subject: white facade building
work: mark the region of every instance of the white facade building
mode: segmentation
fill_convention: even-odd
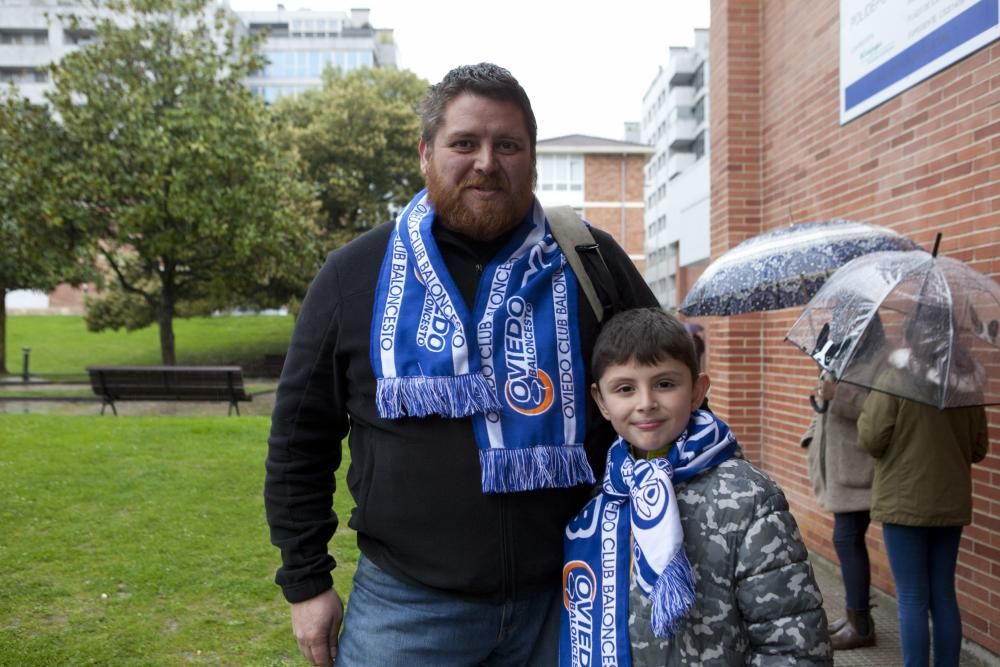
[[[262,48],[270,63],[266,68],[249,79],[247,84],[253,92],[270,102],[287,95],[293,95],[321,85],[321,73],[327,65],[346,71],[363,67],[396,68],[397,52],[392,29],[376,29],[369,24],[369,9],[352,9],[348,12],[336,11],[286,10],[280,3],[275,11],[236,12],[251,34],[268,29],[268,37]]]
[[[72,0],[0,0],[0,85],[15,84],[20,93],[35,103],[43,103],[44,93],[52,86],[46,67],[93,38],[95,34],[86,30],[72,30],[58,19],[58,14],[80,11],[80,4]]]
[[[645,167],[645,207],[646,280],[664,308],[674,309],[678,304],[678,291],[685,286],[685,275],[706,264],[710,255],[710,183],[709,160],[708,29],[696,29],[693,47],[670,47],[668,63],[660,69],[643,99],[641,133],[642,141],[654,147],[654,154]]]

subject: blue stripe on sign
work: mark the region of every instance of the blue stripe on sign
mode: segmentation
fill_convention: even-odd
[[[967,41],[997,25],[998,21],[998,4],[996,0],[980,0],[980,1],[847,87],[845,93],[845,112]]]

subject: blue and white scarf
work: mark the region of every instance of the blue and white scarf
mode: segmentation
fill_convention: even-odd
[[[377,409],[384,419],[438,415],[455,418],[471,416],[480,456],[483,492],[510,492],[591,483],[595,480],[584,451],[586,399],[584,362],[575,320],[577,309],[577,280],[553,236],[537,198],[530,213],[483,272],[471,313],[447,270],[432,233],[435,214],[424,189],[401,212],[389,240],[376,291],[369,353],[377,381]]]
[[[683,532],[673,484],[688,480],[730,458],[738,445],[727,425],[705,409],[693,412],[685,430],[665,457],[637,460],[631,455],[629,443],[620,438],[610,447],[602,489],[567,526],[565,537],[560,655],[560,667],[607,666],[628,667],[631,663],[628,621],[631,553],[634,578],[652,602],[652,630],[657,637],[670,637],[676,632],[694,601],[694,587],[690,566],[683,545]]]

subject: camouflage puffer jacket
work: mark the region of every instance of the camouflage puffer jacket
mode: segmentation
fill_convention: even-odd
[[[684,533],[685,550],[692,565],[696,584],[696,602],[677,634],[666,641],[652,635],[649,600],[633,581],[630,591],[629,627],[634,667],[776,665],[832,665],[831,649],[822,598],[804,545],[784,495],[775,482],[739,455],[691,480],[675,486]]]

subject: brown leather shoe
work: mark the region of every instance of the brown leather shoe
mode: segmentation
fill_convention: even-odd
[[[843,616],[833,621],[828,623],[828,629],[830,634],[832,635],[836,633],[842,629],[848,622],[846,616]]]
[[[847,624],[848,620],[846,615],[829,622],[828,623],[828,630],[831,636],[839,631]],[[878,606],[878,605],[872,603],[868,611]]]
[[[831,642],[833,650],[848,650],[865,647],[874,646],[876,642],[874,628],[874,621],[871,617],[870,609],[860,610],[852,610],[848,609],[846,623],[837,631],[831,634]],[[867,626],[868,632],[864,635],[858,632],[859,621],[861,626]]]

